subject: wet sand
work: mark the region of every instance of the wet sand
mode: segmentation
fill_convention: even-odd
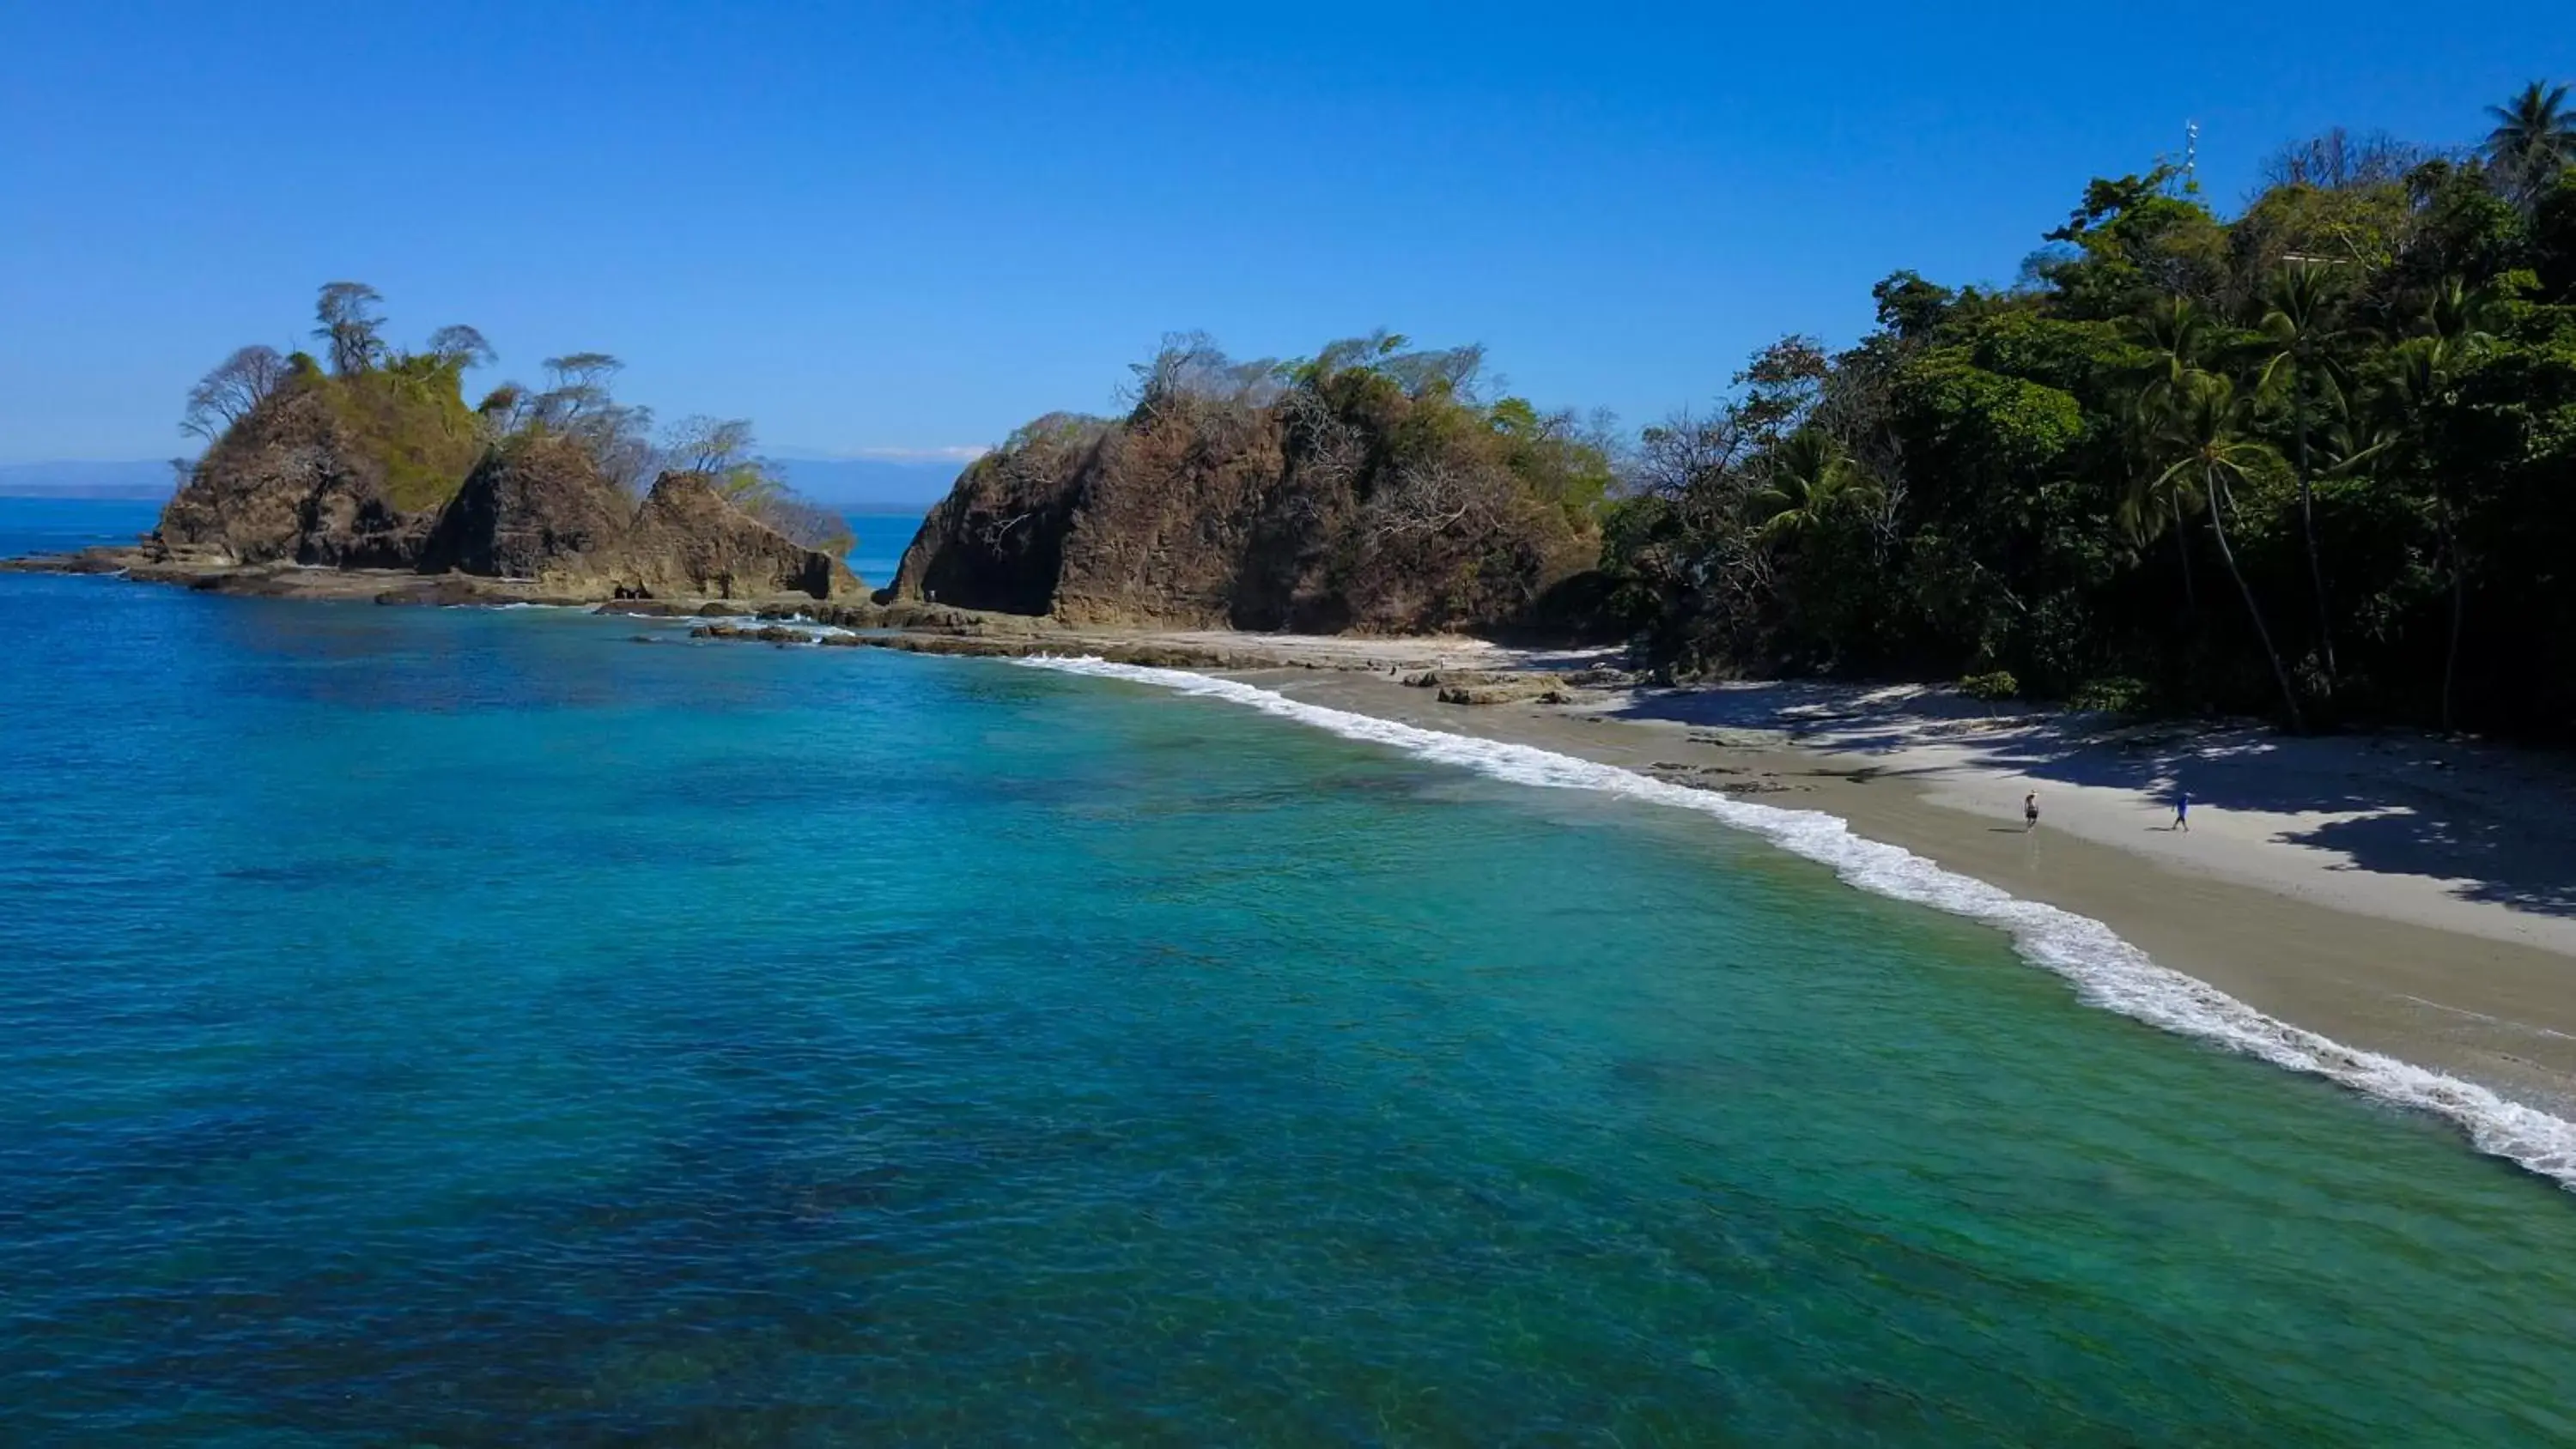
[[[1300,700],[1444,731],[1520,743],[1643,771],[1659,765],[1704,771],[1710,781],[1755,785],[1759,803],[1840,815],[1858,834],[1902,846],[1960,873],[2104,922],[2166,966],[2215,985],[2267,1014],[2356,1046],[2448,1073],[2561,1117],[2576,1117],[2576,955],[2553,947],[2568,937],[2563,918],[2482,902],[2462,902],[2461,919],[2502,921],[2492,930],[2465,930],[2405,917],[2434,898],[2392,888],[2393,876],[2299,858],[2310,847],[2278,843],[2269,870],[2229,870],[2239,856],[2263,851],[2232,828],[2215,864],[2190,869],[2146,847],[2125,848],[2058,825],[2058,815],[2101,816],[2107,802],[2071,812],[2073,787],[2039,784],[2048,811],[2039,830],[2023,831],[2016,817],[2022,788],[1970,764],[1926,765],[1788,743],[1785,733],[1708,727],[1619,707],[1449,706],[1384,674],[1282,668],[1231,675]],[[2365,915],[2335,897],[2378,890],[2395,908]],[[2339,874],[2334,890],[2303,895],[2287,887],[2320,870]],[[2140,824],[2134,805],[2122,827],[2144,836],[2170,818],[2169,809]],[[1999,808],[1961,808],[1990,796]]]

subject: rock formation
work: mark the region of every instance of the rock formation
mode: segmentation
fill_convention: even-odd
[[[863,586],[840,559],[796,544],[725,500],[702,474],[665,473],[639,507],[601,472],[590,453],[571,437],[527,435],[484,450],[459,483],[423,485],[438,504],[408,511],[395,505],[381,459],[315,389],[289,388],[262,403],[212,447],[163,515],[151,542],[164,558],[213,565],[255,566],[286,562],[345,569],[376,569],[526,581],[557,597],[854,597]]]
[[[1485,630],[1546,623],[1550,596],[1598,556],[1590,522],[1498,461],[1500,449],[1467,428],[1416,427],[1436,406],[1354,384],[1357,401],[1301,392],[1262,405],[1145,403],[1125,420],[1045,419],[970,467],[928,517],[900,564],[891,599],[1036,615],[1077,627],[1122,625],[1373,633]]]
[[[489,452],[442,511],[416,565],[424,572],[454,572],[497,577],[536,579],[602,553],[626,538],[632,509],[627,497],[602,475],[588,453],[570,438],[537,438]]]
[[[654,485],[621,542],[595,558],[613,583],[640,597],[683,595],[725,598],[751,598],[800,593],[818,599],[848,598],[863,592],[861,583],[841,559],[794,543],[725,501],[702,473],[665,473]]]
[[[166,507],[155,535],[174,554],[233,564],[288,562],[339,567],[408,567],[417,557],[436,515],[400,510],[387,498],[385,468],[354,436],[347,423],[318,389],[290,388],[265,401],[215,443],[197,466],[190,481]]]

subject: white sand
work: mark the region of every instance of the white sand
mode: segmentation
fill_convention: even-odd
[[[2097,717],[2019,713],[1942,690],[1768,684],[1635,692],[1603,708],[1616,717],[1760,732],[1826,755],[1839,766],[1913,781],[1931,802],[2017,825],[2025,792],[2038,792],[2043,830],[2064,832],[2187,872],[2207,874],[2338,910],[2576,955],[2576,768],[2561,759],[2497,747],[2396,734],[2292,738],[2252,725],[2123,725]],[[2189,833],[2171,829],[2176,787],[2192,794]]]

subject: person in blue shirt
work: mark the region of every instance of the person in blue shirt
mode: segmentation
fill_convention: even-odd
[[[2175,798],[2175,816],[2171,829],[2189,834],[2188,813],[2191,798],[2187,789],[2177,787]]]

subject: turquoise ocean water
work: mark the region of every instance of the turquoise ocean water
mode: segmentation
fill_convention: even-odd
[[[2088,1006],[1989,927],[1878,896],[1707,817],[1593,790],[1539,790],[1204,697],[987,661],[685,643],[575,612],[422,610],[223,599],[94,579],[0,576],[0,1444],[867,1444],[891,1442],[2312,1445],[2576,1443],[2576,1196],[2471,1146],[2456,1126]],[[139,528],[110,506],[0,503],[0,553]]]

